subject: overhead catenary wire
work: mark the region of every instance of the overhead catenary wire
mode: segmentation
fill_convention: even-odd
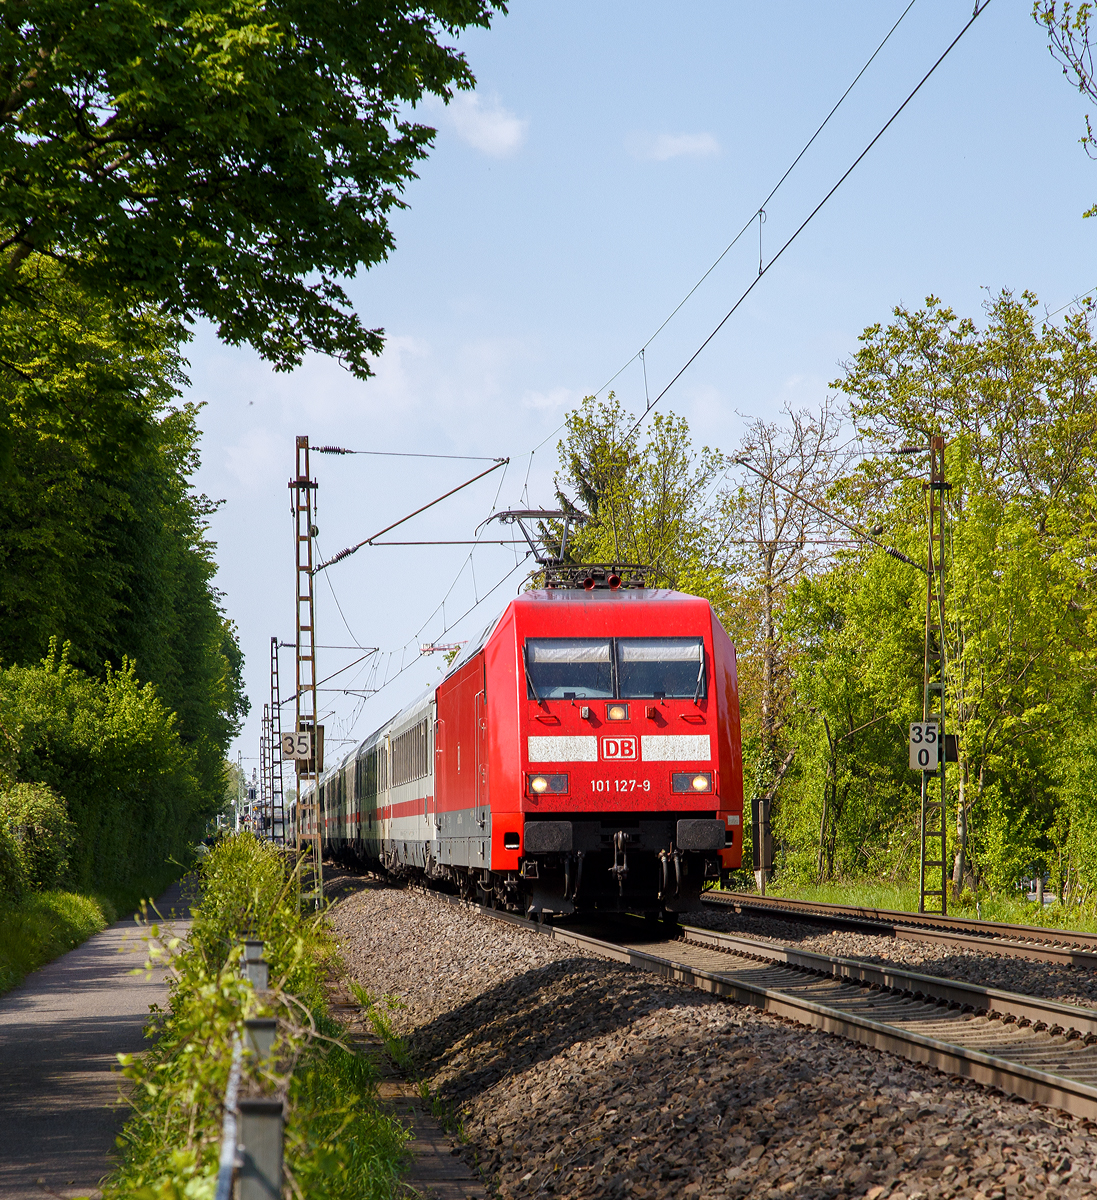
[[[422,623],[412,638],[407,641],[401,649],[401,653],[406,653],[408,647],[419,642],[424,632],[440,611],[443,615],[443,631],[436,636],[436,641],[469,615],[516,571],[528,555],[524,555],[504,577],[483,596],[479,597],[472,606],[453,621],[447,623],[445,619],[445,604],[469,564],[478,545],[483,543],[483,535],[481,531],[441,601]],[[409,663],[401,665],[397,673],[391,677],[387,677],[380,687],[363,698],[350,720],[351,728],[356,723],[368,698],[383,688],[421,659],[421,653]],[[490,511],[495,512],[505,482],[510,460],[506,459],[501,464],[503,468]],[[382,659],[378,656],[371,661],[371,677],[375,675]],[[388,658],[391,663],[392,652],[388,652]],[[483,530],[485,522],[479,528]]]
[[[817,139],[853,89],[883,49],[916,2],[911,0],[848,86],[762,202],[758,206],[731,241],[663,322],[642,346],[641,353],[653,342],[744,235],[752,228],[755,221],[759,221],[759,236],[761,240],[761,225],[765,220],[765,209]],[[761,274],[761,245],[760,241],[760,270]]]
[[[318,453],[338,455],[362,455],[388,457],[440,459],[448,460],[493,462],[500,464],[505,461],[503,457],[443,454],[423,452],[399,452],[368,450],[356,450],[336,446],[326,445],[311,448],[313,452]]]
[[[893,124],[989,5],[992,0],[983,0],[982,4],[976,4],[973,14],[941,54],[852,163],[749,284],[725,315],[635,421],[626,435],[626,439],[632,435],[647,415],[672,388],[707,347],[768,272],[797,239]]]
[[[398,520],[390,524],[371,536],[350,547],[345,548],[312,570],[314,575],[341,561],[388,532],[474,483],[509,463],[509,457],[501,460],[492,460],[494,465]]]
[[[666,328],[744,235],[758,219],[761,225],[765,208],[773,199],[871,65],[879,55],[917,1],[911,0],[849,84],[760,204],[753,211],[737,233],[655,331],[648,337],[639,350],[624,363],[592,395],[598,397],[637,359],[641,361],[644,371],[646,410],[653,406],[648,397],[646,351]],[[524,487],[528,487],[529,473],[535,453],[567,426],[564,421],[527,452],[529,458]],[[759,263],[759,275],[765,273]]]
[[[744,467],[772,485],[792,496],[804,504],[853,533],[863,542],[868,541],[892,557],[909,565],[926,574],[928,569],[911,559],[900,551],[880,541],[873,535],[829,511],[800,493],[775,479],[769,474],[756,467],[743,457],[739,457],[733,460],[737,465]]]
[[[510,569],[486,592],[467,609],[457,617],[444,626],[435,639],[443,637],[458,625],[495,592],[524,564],[529,555],[528,550],[522,561]],[[401,665],[393,675],[386,677],[378,687],[371,690],[363,700],[371,698],[383,690],[419,662],[424,657],[420,654],[409,662]],[[352,718],[350,724],[352,728],[358,717],[358,712]]]

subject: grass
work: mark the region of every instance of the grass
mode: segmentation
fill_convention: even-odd
[[[299,877],[292,861],[270,844],[245,834],[224,839],[196,869],[202,893],[186,943],[169,938],[156,953],[173,968],[169,1011],[158,1012],[149,1033],[157,1038],[146,1055],[123,1057],[124,1074],[133,1082],[129,1102],[133,1111],[119,1139],[120,1162],[102,1189],[107,1200],[213,1200],[220,1144],[223,1098],[231,1064],[233,1040],[246,1016],[276,1016],[278,1031],[272,1055],[261,1061],[244,1052],[242,1093],[275,1096],[285,1100],[284,1152],[285,1195],[301,1200],[390,1200],[400,1192],[399,1176],[408,1132],[377,1100],[377,1067],[343,1040],[342,1031],[327,1011],[326,984],[342,970],[325,915],[299,906]],[[244,936],[262,939],[270,973],[270,991],[257,994],[239,971]],[[387,1023],[383,1006],[376,1006],[378,1024],[397,1055],[403,1048]]]
[[[20,984],[26,975],[79,945],[92,935],[102,930],[116,919],[115,909],[105,898],[64,891],[27,893],[21,900],[0,902],[0,995]]]
[[[1016,924],[1034,925],[1049,928],[1097,932],[1097,912],[1075,906],[1064,906],[1058,903],[1045,905],[1042,910],[1016,893],[981,892],[978,896],[966,891],[959,904],[950,899],[948,915]],[[918,890],[911,884],[866,880],[809,885],[782,884],[779,879],[767,883],[767,895],[816,902],[904,912],[918,912]]]

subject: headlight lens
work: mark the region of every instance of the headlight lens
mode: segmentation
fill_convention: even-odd
[[[713,778],[711,772],[674,772],[672,776],[672,792],[681,794],[686,793],[711,793],[713,789]]]
[[[565,794],[568,790],[568,774],[552,774],[550,775],[531,775],[528,779],[528,788],[530,793],[534,795],[549,794]]]
[[[626,704],[614,704],[607,707],[607,720],[612,721],[618,721],[627,720],[629,716],[629,706]]]

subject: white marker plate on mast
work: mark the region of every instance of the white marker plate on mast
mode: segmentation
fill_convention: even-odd
[[[286,733],[282,735],[281,744],[283,759],[303,760],[312,758],[311,737],[309,731],[294,733]]]
[[[932,772],[937,770],[939,761],[938,723],[934,720],[925,722],[912,722],[909,727],[909,769]]]

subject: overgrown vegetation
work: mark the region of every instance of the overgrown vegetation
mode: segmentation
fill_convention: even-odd
[[[233,1038],[245,1017],[270,1014],[279,1018],[279,1033],[271,1059],[262,1063],[246,1052],[243,1095],[250,1091],[287,1098],[286,1176],[293,1195],[376,1200],[393,1195],[406,1134],[401,1125],[378,1109],[374,1066],[340,1042],[338,1026],[326,1015],[324,984],[337,959],[321,913],[299,911],[299,877],[281,850],[246,833],[222,841],[202,863],[196,876],[203,893],[186,947],[173,942],[155,951],[172,972],[169,1010],[156,1014],[154,1046],[146,1055],[124,1061],[125,1072],[133,1082],[133,1109],[120,1143],[122,1163],[103,1191],[108,1200],[170,1200],[212,1197],[216,1176],[224,1092],[230,1068]],[[244,935],[264,940],[264,956],[271,965],[271,993],[259,996],[238,972]]]
[[[64,882],[86,892],[104,892],[121,908],[157,892],[180,873],[194,841],[222,796],[203,793],[196,768],[196,752],[181,740],[176,715],[163,703],[152,684],[141,684],[131,663],[98,679],[76,668],[54,647],[49,657],[35,666],[0,669],[0,723],[10,738],[7,768],[16,779],[42,781],[67,800],[67,819],[72,825],[71,849],[54,882]],[[16,824],[14,813],[2,814],[9,828]]]
[[[107,899],[54,890],[28,893],[17,900],[9,899],[0,900],[0,995],[18,985],[27,974],[76,946],[114,921],[118,915]]]
[[[120,909],[158,892],[188,863],[192,846],[225,802],[225,752],[248,708],[242,687],[242,656],[213,584],[215,565],[205,526],[213,505],[189,486],[197,465],[195,408],[178,403],[183,378],[179,325],[123,295],[106,299],[83,292],[51,261],[32,256],[21,265],[36,300],[30,307],[10,299],[0,307],[0,475],[4,475],[6,501],[0,516],[0,790],[13,784],[46,784],[65,801],[73,834],[67,867],[53,884],[109,895]],[[4,844],[19,821],[4,813],[0,819],[0,888],[7,870]]]
[[[1085,302],[1058,323],[1038,318],[1036,297],[1003,292],[988,303],[983,323],[957,314],[936,298],[863,331],[858,351],[832,386],[845,410],[831,397],[815,412],[787,411],[780,422],[754,421],[731,456],[692,448],[686,423],[668,414],[641,445],[616,403],[587,401],[571,418],[560,451],[560,491],[592,514],[575,544],[577,556],[638,558],[656,565],[660,581],[708,596],[738,647],[747,795],[772,795],[779,881],[789,888],[862,879],[907,886],[918,872],[919,776],[907,767],[907,726],[922,715],[926,579],[928,441],[937,434],[947,441],[946,642],[946,667],[948,729],[958,737],[958,762],[949,766],[950,861],[954,898],[1015,895],[1019,881],[1043,874],[1063,904],[1097,907],[1097,390],[1096,309]],[[853,434],[864,453],[854,461],[846,448]]]

